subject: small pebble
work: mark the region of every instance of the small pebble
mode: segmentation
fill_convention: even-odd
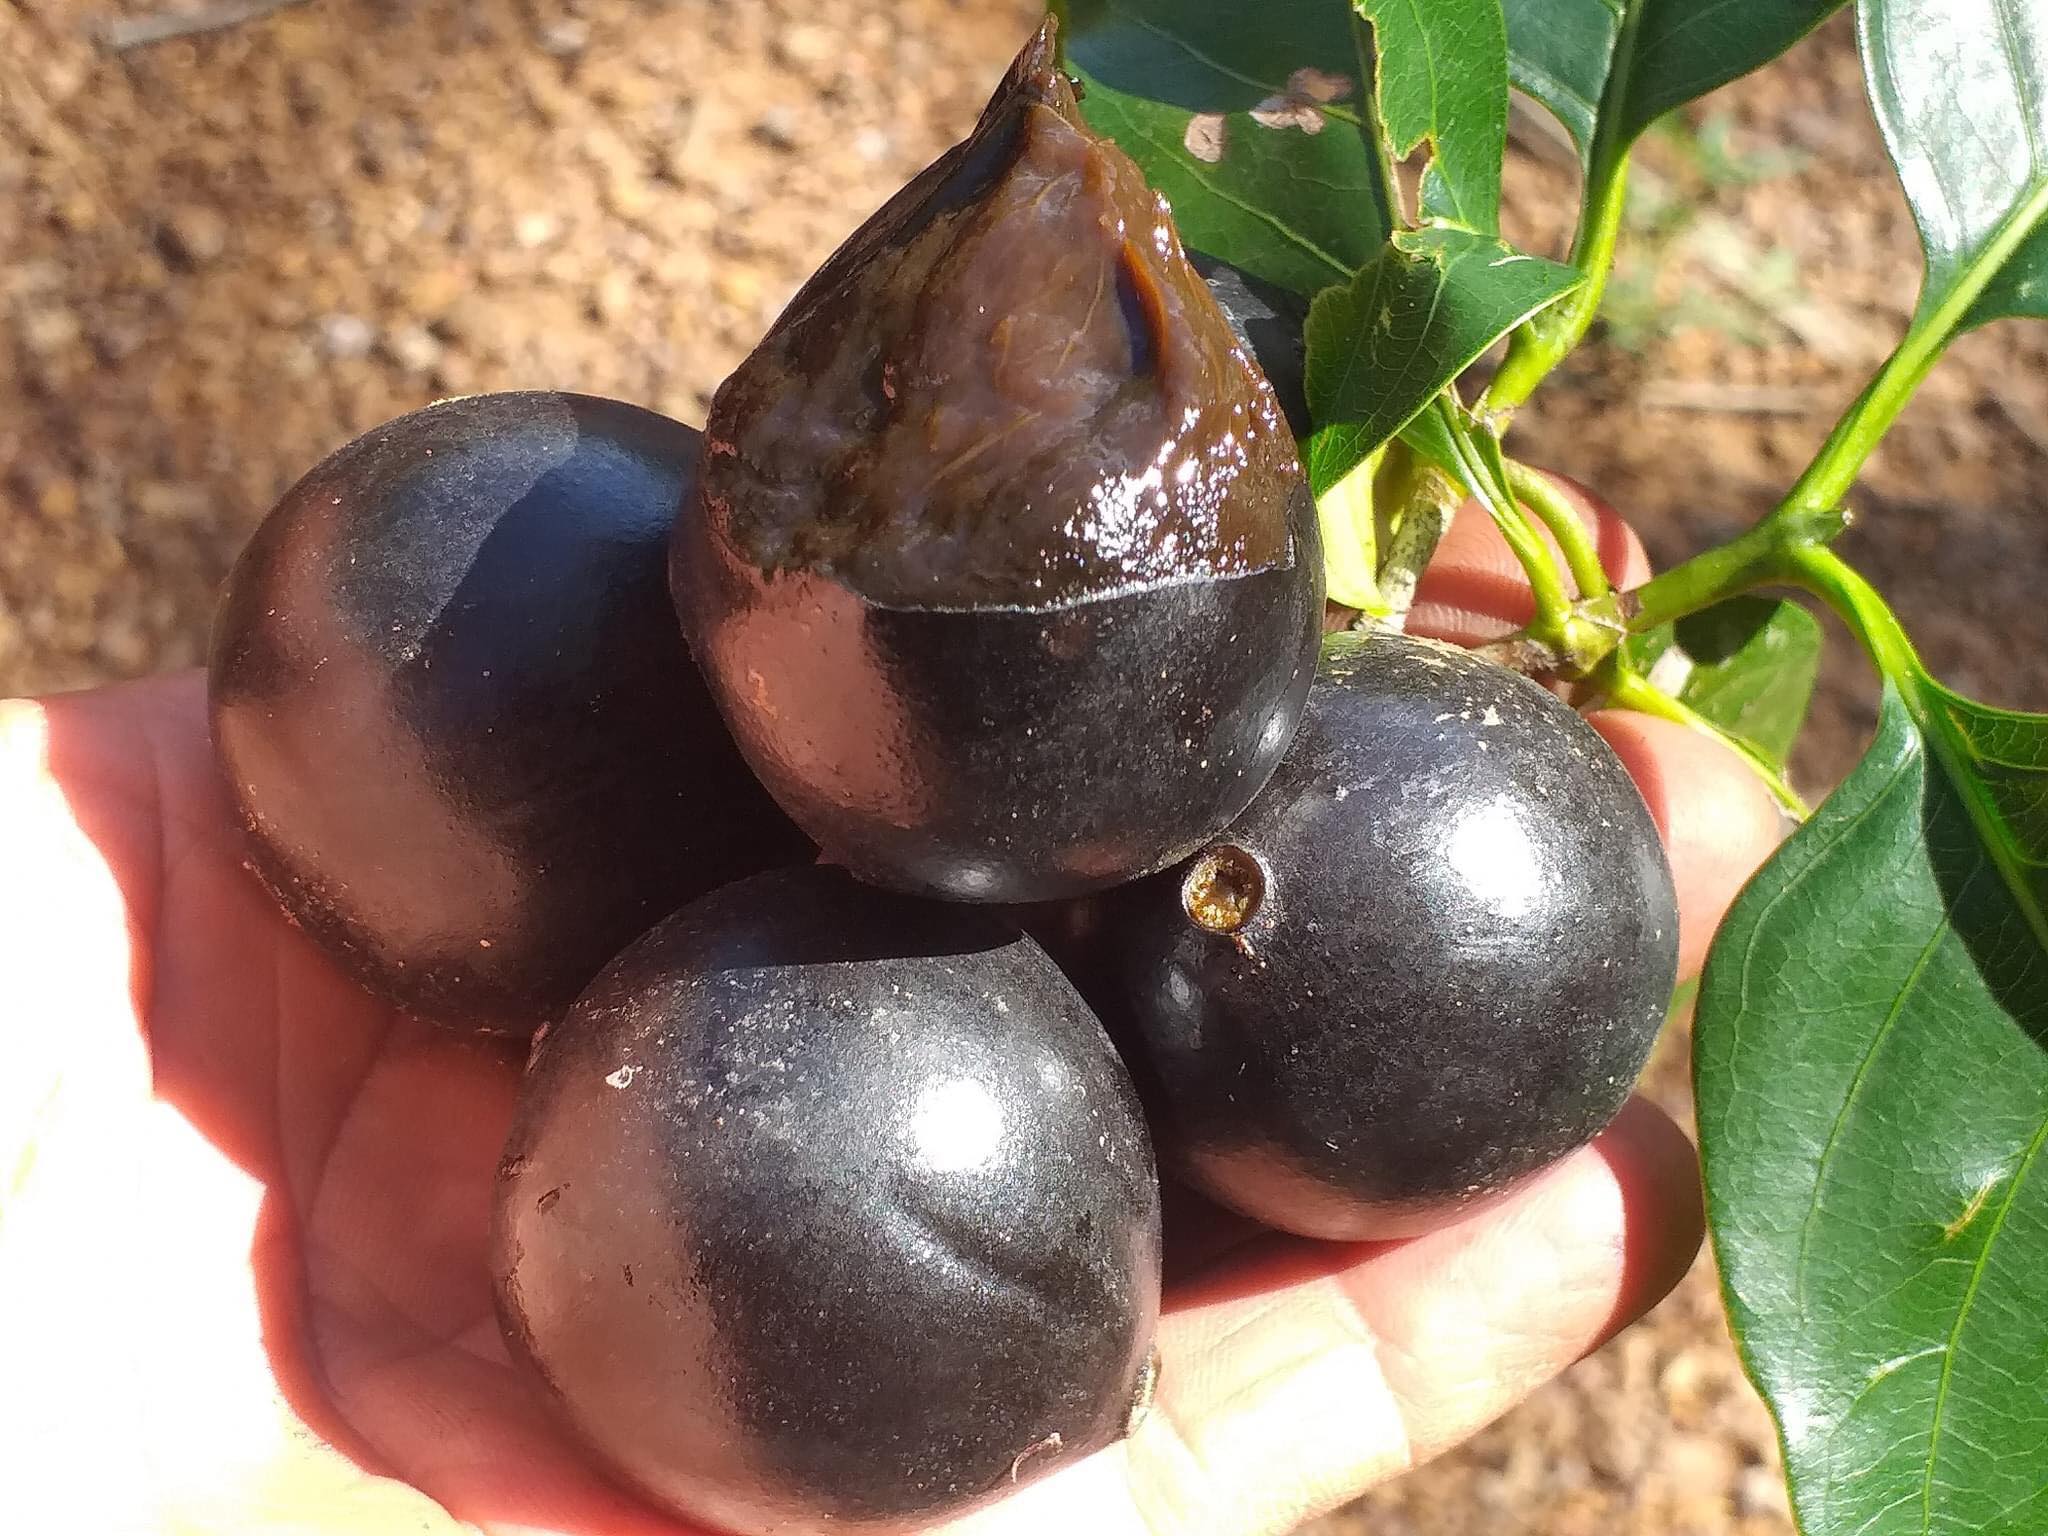
[[[318,323],[322,348],[330,358],[338,360],[358,359],[367,355],[375,339],[372,327],[358,316],[343,311],[324,315]]]

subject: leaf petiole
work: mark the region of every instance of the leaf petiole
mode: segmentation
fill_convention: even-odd
[[[1619,664],[1618,651],[1602,675],[1605,694],[1611,704],[1675,722],[1716,740],[1742,758],[1786,813],[1802,822],[1812,816],[1811,808],[1770,761],[1740,738],[1725,731],[1679,699],[1656,687],[1633,669]]]
[[[1824,546],[1848,526],[1848,514],[1840,506],[1828,506],[1796,510],[1780,509],[1724,545],[1709,549],[1656,576],[1624,598],[1629,606],[1628,630],[1640,634],[1698,611],[1724,599],[1768,584],[1788,582],[1788,555],[1795,549]]]
[[[1938,303],[1917,313],[1897,348],[1844,414],[1806,471],[1788,494],[1777,515],[1838,503],[1845,497],[1866,460],[1956,335],[1964,328],[1969,312],[1993,279],[2048,214],[2048,179],[2044,179],[2029,197],[2011,211],[1992,238]]]
[[[1610,591],[1610,585],[1593,538],[1574,509],[1549,478],[1511,458],[1505,464],[1507,482],[1514,495],[1538,517],[1560,546],[1582,599],[1602,597]]]
[[[1925,670],[1895,614],[1868,581],[1831,550],[1817,543],[1795,544],[1781,551],[1781,578],[1822,600],[1850,629],[1882,675],[1894,684],[1917,716],[1921,711],[1917,695]]]
[[[1583,652],[1581,631],[1587,627],[1574,611],[1572,599],[1565,591],[1556,559],[1535,530],[1509,486],[1497,439],[1483,428],[1474,433],[1452,387],[1441,393],[1431,407],[1444,431],[1456,460],[1455,471],[1470,493],[1485,508],[1524,571],[1534,599],[1535,620],[1528,628],[1529,636],[1571,666]],[[1492,447],[1490,456],[1481,445],[1480,439]]]
[[[2037,940],[2048,948],[2048,918],[2030,876],[2029,861],[1984,790],[1970,739],[1955,717],[1956,698],[1929,675],[1894,612],[1864,577],[1828,548],[1807,546],[1788,552],[1789,573],[1796,583],[1828,604],[1857,637],[1882,675],[1890,682],[1961,799],[1982,842]]]

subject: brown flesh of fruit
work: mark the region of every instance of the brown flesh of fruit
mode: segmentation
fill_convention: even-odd
[[[828,571],[873,603],[903,607],[1048,606],[1179,581],[1247,574],[1289,562],[1285,498],[1300,476],[1294,448],[1273,396],[1183,254],[1164,205],[1126,155],[1084,125],[1071,87],[1054,62],[1049,27],[1020,55],[971,136],[909,185],[819,271],[712,407],[704,502],[712,522],[758,569]]]

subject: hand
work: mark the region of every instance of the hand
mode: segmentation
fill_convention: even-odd
[[[556,1433],[499,1346],[483,1257],[491,1177],[519,1078],[520,1050],[447,1035],[368,1000],[335,972],[249,878],[205,736],[202,678],[191,674],[35,703],[0,704],[0,1467],[0,1528],[57,1536],[173,1532],[554,1532],[588,1536],[685,1536],[591,1473]],[[948,1527],[953,1536],[1016,1536],[1062,1529],[1102,1536],[1241,1536],[1282,1531],[1466,1437],[1657,1301],[1686,1269],[1701,1231],[1692,1149],[1668,1118],[1638,1099],[1600,1140],[1485,1214],[1408,1244],[1343,1246],[1261,1235],[1192,1201],[1169,1201],[1170,1278],[1157,1406],[1132,1439]],[[1776,832],[1775,813],[1727,753],[1661,721],[1600,721],[1648,796],[1675,854],[1689,959]],[[1502,619],[1512,583],[1488,595],[1484,535],[1447,540],[1416,627],[1468,640]],[[1616,575],[1640,580],[1640,549],[1616,538]]]

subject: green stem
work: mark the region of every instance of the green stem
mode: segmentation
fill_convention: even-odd
[[[2013,211],[1940,302],[1916,315],[1901,343],[1840,420],[1783,504],[1782,512],[1836,505],[1847,495],[1865,461],[1959,330],[1987,286],[2048,213],[2048,181]]]
[[[1579,219],[1568,259],[1586,278],[1582,285],[1517,328],[1511,337],[1508,352],[1480,404],[1482,415],[1502,417],[1526,401],[1551,370],[1579,344],[1597,317],[1618,244],[1624,209],[1630,140],[1622,134],[1623,108],[1631,76],[1643,0],[1627,0],[1620,22],[1589,151]]]
[[[1786,812],[1802,822],[1811,816],[1811,807],[1798,795],[1776,766],[1747,743],[1725,731],[1681,701],[1665,692],[1631,669],[1616,666],[1605,680],[1607,697],[1613,704],[1677,723],[1715,740],[1739,755]]]
[[[1421,571],[1427,566],[1465,493],[1451,475],[1395,437],[1386,447],[1386,482],[1375,489],[1388,515],[1383,527],[1384,546],[1377,575],[1377,589],[1391,622],[1402,623],[1413,602]]]
[[[1842,504],[1867,458],[1960,328],[1987,285],[2048,212],[2048,182],[2012,212],[1942,300],[1917,314],[1899,345],[1845,413],[1787,496],[1765,519],[1727,545],[1705,552],[1658,576],[1634,594],[1637,606],[1629,627],[1637,633],[1712,604],[1726,596],[1777,580],[1801,585],[1839,569],[1853,577],[1847,566],[1818,559],[1823,547],[1849,524]],[[1881,599],[1869,593],[1871,622],[1898,631]],[[1815,592],[1834,605],[1846,586]]]
[[[1627,626],[1632,633],[1643,633],[1739,593],[1788,580],[1788,554],[1797,549],[1824,545],[1847,527],[1847,516],[1837,507],[1828,507],[1792,514],[1781,509],[1726,544],[1710,549],[1656,576],[1630,595],[1632,611]]]
[[[1789,552],[1790,573],[1797,583],[1824,601],[1854,633],[1882,675],[1893,685],[1967,812],[1983,846],[2039,942],[2048,949],[2048,910],[2044,910],[2031,865],[2016,845],[2013,832],[1983,788],[1973,745],[1942,700],[1946,691],[1929,677],[1896,615],[1869,582],[1832,551],[1818,546],[1808,546]]]
[[[1910,705],[1918,706],[1919,681],[1926,675],[1907,634],[1890,608],[1869,582],[1832,551],[1815,543],[1789,547],[1783,554],[1783,579],[1823,600],[1844,622],[1866,650],[1879,671],[1899,688]]]
[[[1554,557],[1530,524],[1505,483],[1496,479],[1449,389],[1433,403],[1458,456],[1458,473],[1468,490],[1486,509],[1524,570],[1534,598],[1535,622],[1528,628],[1531,636],[1563,656],[1569,654],[1576,621]]]
[[[1559,544],[1582,599],[1604,596],[1611,588],[1592,535],[1553,481],[1519,461],[1509,460],[1506,465],[1508,484],[1517,498],[1536,514]]]

